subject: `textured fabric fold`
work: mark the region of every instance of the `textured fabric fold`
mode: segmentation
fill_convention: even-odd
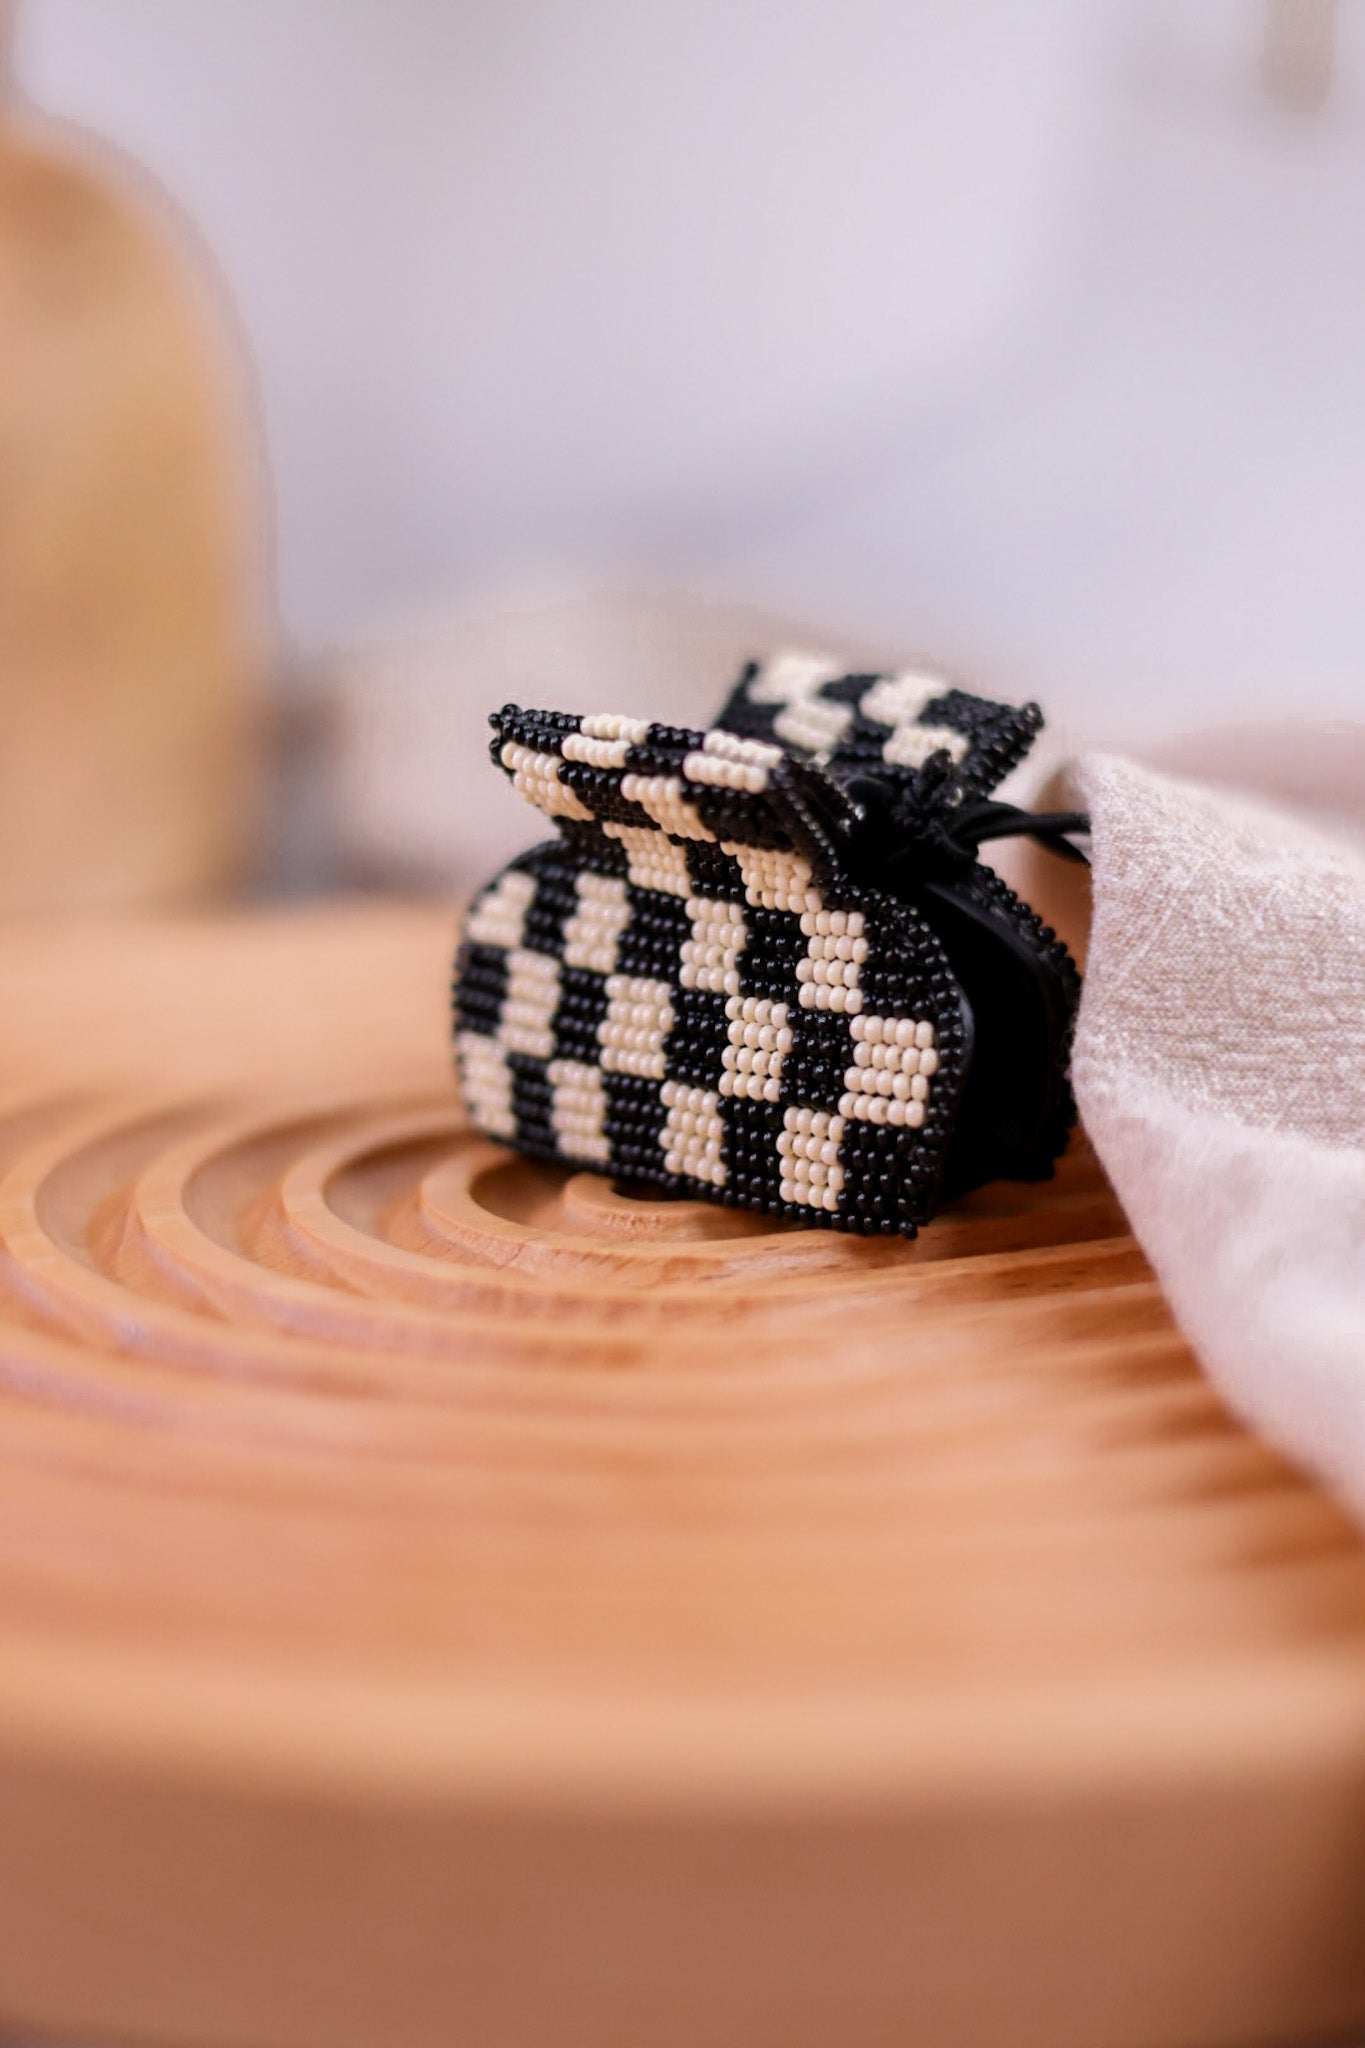
[[[1354,850],[1266,807],[1105,756],[1082,759],[1073,776],[1093,816],[1094,913],[1072,1072],[1083,1121],[1176,1313],[1211,1376],[1238,1412],[1328,1482],[1365,1518],[1365,864]]]

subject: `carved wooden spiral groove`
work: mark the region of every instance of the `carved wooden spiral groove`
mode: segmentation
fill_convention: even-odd
[[[1365,1568],[1343,1514],[1232,1420],[1199,1373],[1083,1141],[1045,1187],[995,1186],[954,1207],[914,1245],[805,1232],[528,1163],[468,1132],[454,1101],[440,1029],[447,917],[366,914],[148,938],[122,980],[46,944],[20,960],[1,1145],[0,1772],[11,1820],[0,1845],[0,2021],[218,2041],[721,2039],[744,2004],[748,2040],[1138,2042],[1261,2039],[1255,2027],[1338,2025],[1365,1993],[1349,1888],[1311,1890],[1323,1830],[1365,1786]]]

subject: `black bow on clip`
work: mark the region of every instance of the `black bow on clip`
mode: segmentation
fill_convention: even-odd
[[[985,842],[1012,836],[1028,836],[1061,858],[1088,866],[1088,856],[1071,842],[1070,834],[1090,834],[1090,816],[1081,812],[1032,813],[1010,804],[983,800],[964,806],[947,821],[948,835],[955,844],[962,846],[970,858]]]
[[[1090,818],[1083,812],[1032,813],[1014,805],[979,797],[964,800],[947,754],[928,761],[913,784],[897,786],[879,775],[858,776],[847,785],[847,793],[857,804],[861,819],[854,830],[851,858],[865,873],[879,871],[888,877],[946,880],[967,873],[976,863],[982,844],[1007,837],[1028,836],[1061,858],[1089,866],[1087,855],[1067,835],[1090,833]]]

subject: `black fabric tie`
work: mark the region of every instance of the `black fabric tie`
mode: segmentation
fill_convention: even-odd
[[[1071,842],[1070,834],[1089,834],[1090,818],[1082,812],[1031,813],[1013,805],[983,799],[963,805],[943,819],[949,837],[955,844],[974,853],[984,842],[1012,836],[1029,836],[1061,858],[1088,865],[1088,856]]]
[[[1032,813],[1013,805],[979,797],[957,803],[947,756],[927,767],[912,797],[878,777],[862,776],[851,782],[847,791],[859,805],[863,816],[857,832],[857,856],[865,867],[890,869],[945,879],[962,874],[976,864],[979,847],[987,842],[1013,836],[1028,836],[1062,858],[1088,865],[1087,855],[1067,835],[1089,833],[1091,820],[1082,812]]]

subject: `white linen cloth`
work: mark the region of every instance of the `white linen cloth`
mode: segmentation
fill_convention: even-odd
[[[1348,838],[1331,838],[1272,808],[1106,756],[1089,756],[1073,770],[1073,782],[1093,816],[1093,907],[1090,949],[1072,1069],[1081,1118],[1177,1317],[1207,1370],[1234,1409],[1330,1484],[1365,1518],[1365,864]],[[1344,789],[1343,760],[1365,767],[1365,733],[1340,733],[1333,774]]]

